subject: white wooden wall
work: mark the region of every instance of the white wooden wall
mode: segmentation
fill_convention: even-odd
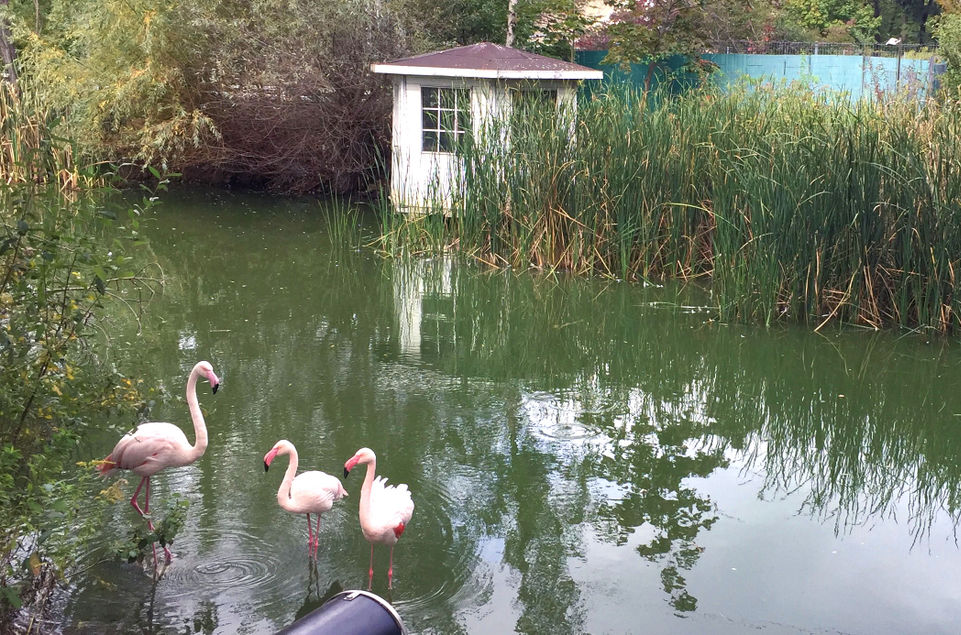
[[[396,75],[393,81],[394,100],[393,105],[391,179],[391,200],[398,211],[437,208],[448,209],[461,181],[461,161],[455,154],[422,151],[422,127],[421,88],[425,86],[448,88],[471,88],[471,118],[475,133],[483,129],[485,122],[507,116],[511,103],[508,88],[512,85],[530,86],[530,82],[422,76]],[[575,83],[570,81],[541,81],[539,87],[557,90],[559,107],[565,112],[575,104]]]

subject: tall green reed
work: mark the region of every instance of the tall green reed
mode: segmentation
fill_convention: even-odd
[[[961,324],[954,276],[961,256],[961,106],[921,102],[896,96],[873,102],[853,102],[843,95],[815,92],[802,87],[756,83],[722,91],[708,88],[645,103],[639,89],[611,84],[582,102],[575,120],[528,108],[521,115],[490,123],[462,152],[463,173],[448,211],[428,226],[422,218],[398,217],[391,229],[395,236],[425,232],[433,238],[419,241],[422,248],[456,249],[492,265],[530,266],[633,279],[709,279],[720,318],[766,323],[785,318],[806,321],[816,328],[835,321],[875,327],[892,326],[953,331]]]

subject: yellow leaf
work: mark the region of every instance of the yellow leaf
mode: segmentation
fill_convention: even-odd
[[[31,555],[29,559],[29,563],[31,570],[32,574],[36,577],[40,574],[42,564],[38,555],[35,551]]]
[[[126,498],[121,486],[127,482],[123,479],[119,479],[107,488],[101,491],[100,493],[105,499],[111,503],[115,503]]]

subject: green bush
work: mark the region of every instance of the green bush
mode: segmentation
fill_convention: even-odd
[[[88,183],[84,190],[67,189],[61,177],[64,168],[77,175],[85,172],[62,161],[70,156],[69,145],[52,135],[45,119],[9,101],[3,121],[3,143],[26,139],[38,141],[3,167],[8,174],[32,174],[30,179],[9,178],[0,189],[0,632],[21,604],[41,607],[56,581],[69,574],[100,521],[99,512],[110,501],[105,497],[88,498],[94,471],[75,466],[77,445],[94,424],[106,420],[110,413],[128,413],[142,402],[137,387],[103,362],[90,344],[103,324],[105,303],[121,296],[126,288],[149,283],[125,254],[124,246],[136,239],[137,209],[123,223],[99,202],[103,193],[89,186],[99,178],[91,171],[73,184]],[[25,126],[33,127],[32,136],[21,134]]]

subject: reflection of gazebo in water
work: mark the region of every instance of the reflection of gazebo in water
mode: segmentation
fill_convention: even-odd
[[[421,357],[422,332],[425,320],[429,323],[434,323],[436,329],[440,329],[439,322],[447,320],[449,316],[441,315],[436,306],[428,308],[426,317],[424,309],[425,299],[435,305],[442,298],[448,298],[453,302],[452,261],[449,257],[438,259],[416,259],[408,261],[395,261],[392,279],[394,307],[398,323],[398,337],[401,353],[407,357],[417,359]]]
[[[412,207],[449,206],[460,178],[461,164],[457,155],[458,146],[468,134],[477,134],[493,121],[508,118],[519,96],[532,94],[573,116],[578,82],[587,79],[601,80],[603,72],[572,63],[490,43],[481,43],[372,65],[373,72],[392,75],[393,81],[393,106],[391,184],[391,198],[396,208]]]

